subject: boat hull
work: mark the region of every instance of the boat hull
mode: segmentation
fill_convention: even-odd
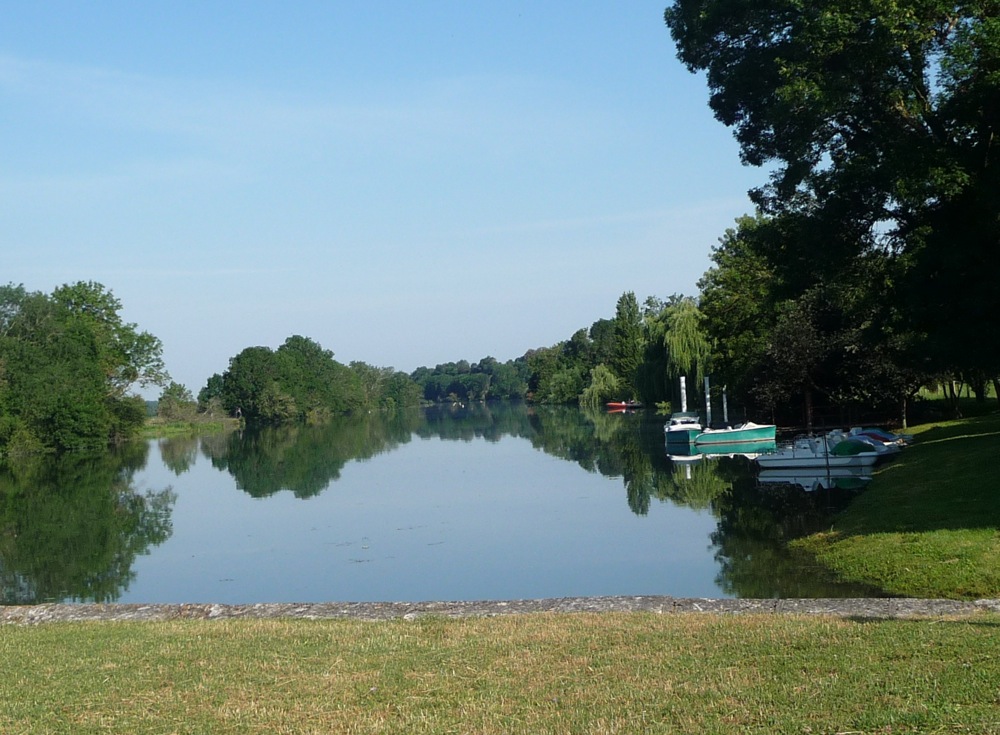
[[[693,444],[696,436],[701,432],[701,428],[688,429],[678,428],[676,429],[669,429],[665,431],[666,443],[670,446],[678,445],[679,446],[689,446]]]
[[[697,414],[689,412],[679,412],[671,415],[669,422],[664,426],[666,443],[670,447],[688,447],[693,443],[696,436],[701,433],[703,429],[698,419]]]
[[[695,437],[694,442],[697,446],[737,444],[764,443],[774,443],[776,439],[776,427],[772,425],[745,424],[739,427],[724,429],[707,429]]]
[[[845,456],[838,456],[825,453],[817,453],[805,451],[794,450],[781,450],[773,453],[760,455],[756,459],[759,466],[765,469],[774,469],[778,468],[795,469],[807,468],[814,469],[837,468],[863,468],[872,467],[879,457],[876,452],[868,452]]]
[[[777,445],[773,442],[761,442],[742,442],[697,445],[693,443],[684,445],[667,445],[668,455],[672,461],[682,461],[695,460],[703,457],[708,458],[727,456],[742,456],[753,459],[765,452],[773,451]]]

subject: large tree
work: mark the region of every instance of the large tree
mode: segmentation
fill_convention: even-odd
[[[159,339],[147,332],[138,330],[138,325],[123,321],[120,312],[123,304],[100,283],[83,281],[58,287],[53,294],[54,301],[63,306],[77,319],[84,323],[94,337],[98,360],[104,374],[109,396],[121,399],[136,383],[140,386],[166,386],[170,381],[162,359],[162,344]]]
[[[226,410],[244,417],[250,422],[278,424],[302,421],[323,421],[335,415],[348,414],[364,407],[365,397],[359,373],[335,361],[331,352],[307,337],[295,335],[290,337],[276,350],[261,346],[247,348],[231,359],[229,369],[222,375],[221,400]]]
[[[645,344],[642,317],[637,299],[634,292],[626,292],[619,299],[616,306],[616,314],[614,320],[614,344],[610,366],[630,395],[621,398],[638,398],[638,371],[643,359]]]
[[[895,259],[897,292],[884,294],[904,302],[913,297],[905,313],[912,329],[928,333],[928,352],[942,369],[1000,371],[1000,342],[983,338],[1000,306],[1000,290],[994,287],[1000,256],[1000,1],[956,2],[936,0],[677,0],[664,13],[681,58],[691,71],[706,71],[711,106],[720,121],[734,128],[744,163],[772,167],[770,182],[751,193],[765,214],[800,216],[845,235],[832,241],[838,258],[851,259],[870,252]]]
[[[145,419],[145,403],[129,391],[133,385],[165,384],[168,377],[163,367],[160,341],[120,318],[121,303],[100,284],[89,282],[59,287],[52,296],[28,292],[21,286],[0,287],[0,452],[13,453],[102,445],[134,434]]]

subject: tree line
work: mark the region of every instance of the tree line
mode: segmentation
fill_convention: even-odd
[[[211,377],[196,401],[186,388],[168,380],[158,339],[121,320],[119,303],[101,284],[78,282],[44,296],[13,285],[0,290],[0,451],[73,448],[127,438],[142,424],[143,406],[129,391],[134,384],[162,386],[162,412],[227,411],[264,423],[323,420],[332,415],[436,401],[476,401],[503,398],[590,405],[625,399],[677,405],[677,377],[688,375],[697,389],[707,373],[745,413],[809,424],[818,410],[873,411],[902,420],[921,386],[966,384],[984,401],[990,386],[1000,397],[1000,343],[990,331],[1000,310],[1000,26],[1000,0],[900,0],[896,2],[676,0],[663,15],[682,63],[707,79],[710,106],[719,122],[733,128],[744,164],[770,168],[769,179],[749,194],[756,207],[721,236],[695,296],[649,297],[641,305],[631,291],[621,296],[612,319],[600,319],[553,346],[532,349],[505,364],[490,357],[420,368],[410,375],[361,363],[339,364],[330,352],[306,337],[292,336],[280,348],[250,347],[231,359],[228,371]]]
[[[520,359],[528,368],[526,395],[540,401],[597,403],[611,397],[659,401],[673,395],[672,378],[709,372],[745,410],[811,425],[816,411],[867,412],[903,421],[921,386],[943,385],[957,413],[957,384],[969,386],[984,401],[990,387],[1000,399],[1000,343],[990,332],[1000,310],[1000,41],[1000,1],[953,2],[938,0],[792,2],[788,0],[676,0],[663,14],[681,62],[707,79],[710,106],[719,121],[734,130],[744,164],[770,168],[769,180],[749,193],[756,208],[721,236],[696,297],[647,302],[641,310],[631,293],[621,298],[614,319],[599,322],[554,346],[532,351]]]
[[[212,411],[216,407],[254,423],[279,424],[299,422],[321,423],[335,416],[418,405],[421,398],[418,387],[405,373],[389,368],[377,368],[362,362],[353,362],[346,366],[335,360],[333,353],[306,336],[293,335],[275,350],[261,346],[247,348],[231,359],[228,370],[212,376],[198,395],[200,410]]]

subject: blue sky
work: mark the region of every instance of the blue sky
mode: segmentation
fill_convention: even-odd
[[[491,355],[502,361],[562,340],[599,319],[612,317],[619,295],[632,290],[638,297],[695,294],[712,246],[737,217],[752,210],[745,191],[764,182],[764,172],[741,166],[732,134],[711,117],[704,80],[683,69],[661,17],[667,0],[612,2],[262,2],[36,2],[8,6],[0,31],[0,281],[48,293],[65,282],[98,280],[124,302],[123,317],[162,339],[168,371],[195,393],[246,346],[277,346],[293,333],[313,338],[345,364],[354,360],[411,371],[418,366]]]

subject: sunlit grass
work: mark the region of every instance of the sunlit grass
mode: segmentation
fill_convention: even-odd
[[[239,420],[228,418],[215,418],[201,417],[189,420],[167,420],[156,417],[146,419],[140,436],[145,439],[156,438],[165,438],[179,436],[194,436],[231,431],[239,427]]]
[[[0,731],[6,733],[52,732],[205,733],[607,733],[1000,732],[1000,617],[986,614],[962,620],[912,621],[866,621],[788,616],[657,615],[633,614],[549,614],[456,620],[436,618],[389,622],[273,620],[193,621],[161,623],[76,623],[0,629]]]

